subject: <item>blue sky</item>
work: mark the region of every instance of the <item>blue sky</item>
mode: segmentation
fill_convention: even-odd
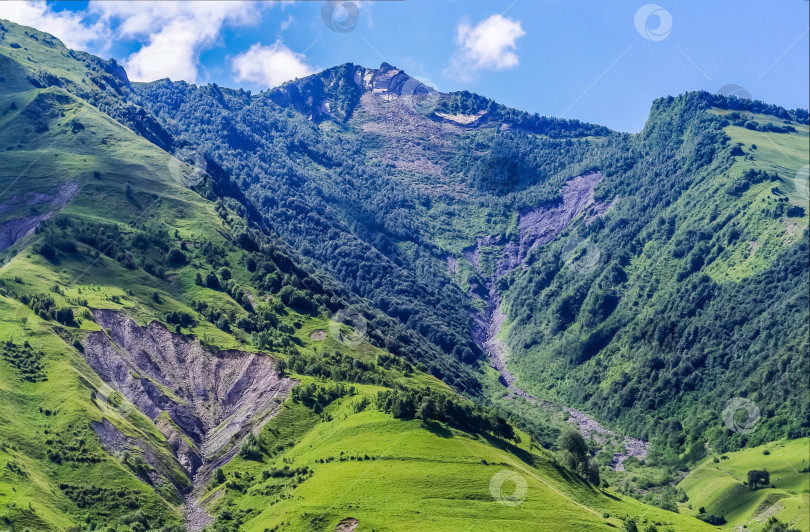
[[[637,1],[589,1],[573,2],[534,0],[482,1],[403,0],[357,2],[357,17],[346,2],[333,2],[334,17],[324,17],[324,2],[59,2],[55,3],[17,2],[0,4],[0,16],[53,33],[69,45],[124,63],[132,79],[148,80],[163,77],[258,90],[347,61],[376,68],[383,60],[431,83],[441,91],[470,90],[523,110],[603,124],[618,130],[636,132],[644,125],[653,98],[695,90],[717,91],[730,83],[743,87],[753,98],[789,107],[809,107],[808,1],[796,0],[774,2],[657,0],[658,5]]]

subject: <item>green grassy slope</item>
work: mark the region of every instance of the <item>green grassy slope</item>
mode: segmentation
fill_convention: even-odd
[[[19,63],[25,53],[46,69],[48,53],[65,57],[58,44],[42,45],[43,35],[7,23],[0,44],[0,206],[0,224],[36,218],[36,223],[0,255],[0,525],[14,530],[93,529],[103,526],[118,530],[180,530],[185,520],[182,497],[190,484],[166,439],[149,419],[124,402],[110,400],[108,390],[82,357],[86,335],[100,329],[89,310],[110,309],[123,312],[142,325],[156,320],[215,351],[235,348],[266,351],[293,364],[303,356],[312,358],[289,373],[303,385],[334,386],[336,381],[354,381],[358,393],[314,408],[289,399],[283,410],[235,460],[225,466],[226,484],[213,489],[205,503],[218,518],[215,529],[234,529],[236,518],[244,518],[246,530],[323,528],[355,513],[362,529],[447,529],[465,526],[536,528],[538,522],[572,529],[616,527],[625,516],[672,524],[676,530],[700,530],[701,523],[595,489],[573,474],[552,464],[549,454],[528,452],[487,434],[469,434],[437,422],[428,425],[378,412],[371,400],[385,387],[427,388],[454,398],[445,384],[365,342],[355,346],[337,342],[330,330],[329,315],[347,303],[323,287],[227,206],[240,207],[225,200],[216,203],[185,187],[189,175],[203,180],[198,189],[214,197],[208,176],[203,176],[87,103],[59,87],[37,87],[27,80],[33,70]],[[489,491],[490,480],[500,469],[512,469],[527,480],[526,501],[515,507],[500,505]],[[91,424],[107,420],[130,441],[111,454],[104,450]],[[286,465],[313,470],[291,477],[283,473],[261,481],[263,469]],[[385,321],[373,320],[368,338],[379,336]],[[74,63],[55,63],[55,73],[79,67]],[[370,402],[362,411],[354,406],[365,396]],[[363,459],[340,460],[341,453]],[[190,318],[177,324],[177,314]],[[215,274],[218,286],[207,282]]]
[[[358,530],[455,530],[471,528],[491,531],[507,529],[600,530],[618,526],[628,517],[666,529],[702,530],[712,528],[685,516],[653,508],[592,487],[556,464],[548,452],[505,443],[438,424],[423,425],[419,420],[402,422],[372,409],[356,412],[363,397],[375,395],[377,388],[360,386],[357,396],[341,399],[323,410],[327,420],[319,422],[316,415],[302,404],[292,403],[268,425],[262,439],[265,450],[283,444],[287,450],[277,455],[267,451],[254,460],[236,459],[224,469],[227,479],[223,485],[212,487],[208,496],[222,511],[218,526],[238,525],[245,530],[331,530],[345,519],[354,518],[359,522]],[[269,474],[286,468],[309,468],[301,477],[281,478]],[[493,492],[504,497],[506,505],[493,496]],[[509,478],[502,484],[498,481],[503,476]]]
[[[810,456],[810,443],[806,438],[797,440],[773,442],[763,446],[725,454],[707,459],[695,468],[679,485],[689,495],[689,506],[681,504],[681,512],[690,515],[699,515],[698,508],[703,506],[707,514],[723,515],[727,522],[723,529],[734,530],[740,527],[756,532],[762,528],[769,518],[774,517],[793,528],[804,530],[810,528],[808,517],[810,510],[810,477],[808,471]],[[770,473],[771,485],[754,491],[745,485],[748,471],[766,469]]]

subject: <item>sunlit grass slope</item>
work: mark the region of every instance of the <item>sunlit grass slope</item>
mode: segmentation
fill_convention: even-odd
[[[679,485],[689,495],[689,503],[681,505],[681,513],[698,515],[700,507],[704,507],[707,514],[723,515],[728,522],[723,528],[733,530],[743,527],[754,532],[760,530],[770,517],[776,517],[779,521],[799,530],[809,530],[810,491],[810,442],[807,438],[783,442],[775,442],[762,446],[717,456],[718,461],[708,458],[691,472]],[[752,491],[746,484],[748,470],[768,470],[770,477],[770,486]]]

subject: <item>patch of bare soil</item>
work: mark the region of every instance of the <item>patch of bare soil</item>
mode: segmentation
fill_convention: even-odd
[[[435,115],[443,119],[465,126],[473,126],[479,124],[486,111],[481,111],[474,115],[457,113],[453,114],[439,112],[435,112]]]
[[[43,221],[49,218],[56,212],[61,211],[78,191],[78,184],[72,181],[63,184],[57,192],[53,195],[38,193],[31,193],[24,198],[14,198],[8,203],[0,205],[0,212],[12,209],[21,205],[32,206],[42,203],[49,203],[49,210],[45,213],[10,220],[0,223],[0,252],[10,247],[22,238],[29,234]]]
[[[198,340],[172,333],[156,321],[143,328],[122,313],[108,310],[95,310],[95,320],[105,331],[88,334],[84,355],[89,364],[105,383],[122,394],[155,424],[168,441],[179,462],[193,482],[194,488],[186,497],[189,530],[199,530],[211,521],[199,506],[199,500],[213,470],[228,462],[251,432],[256,432],[279,411],[295,381],[280,375],[274,359],[265,355],[232,350],[212,353],[203,348]]]
[[[377,154],[384,162],[393,164],[397,168],[405,171],[431,175],[435,178],[442,175],[441,160],[449,160],[453,146],[448,136],[458,134],[457,126],[435,122],[415,110],[406,99],[401,97],[364,93],[360,100],[360,111],[351,121],[355,123],[360,122],[359,127],[363,132],[383,137],[386,141],[386,148]],[[364,120],[364,115],[373,117],[369,120]],[[445,157],[437,157],[441,153],[445,153]]]
[[[351,532],[355,530],[359,523],[357,519],[349,517],[341,521],[335,528],[335,532]]]
[[[446,260],[449,271],[455,276],[458,272],[458,263],[457,258],[449,254],[446,256]]]
[[[314,341],[320,341],[325,339],[327,335],[327,334],[325,330],[314,330],[310,335],[310,339]]]
[[[102,422],[92,422],[91,425],[105,449],[109,454],[120,457],[125,451],[139,450],[143,458],[152,469],[138,474],[143,481],[158,489],[167,482],[171,483],[176,491],[182,492],[187,484],[173,474],[173,468],[176,464],[166,462],[165,458],[161,457],[151,446],[141,440],[127,436],[121,432],[107,419],[103,419]]]

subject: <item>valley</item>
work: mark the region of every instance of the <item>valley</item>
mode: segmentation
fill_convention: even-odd
[[[0,526],[15,530],[460,530],[619,530],[765,530],[771,517],[794,529],[808,530],[808,403],[808,209],[795,173],[807,163],[808,111],[699,92],[655,100],[645,130],[631,135],[589,123],[531,115],[469,92],[441,93],[386,62],[376,69],[346,63],[260,93],[178,81],[132,82],[119,64],[72,50],[47,33],[0,20]],[[741,411],[724,412],[742,398],[758,407],[751,431]],[[774,485],[747,485],[747,473],[766,467]]]

